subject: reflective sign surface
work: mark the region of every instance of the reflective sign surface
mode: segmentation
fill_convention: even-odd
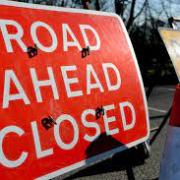
[[[10,2],[0,1],[0,61],[1,65],[0,72],[0,95],[1,105],[0,112],[1,116],[0,131],[0,179],[26,179],[43,178],[48,179],[85,165],[104,159],[115,153],[143,142],[148,138],[149,130],[147,107],[141,78],[137,63],[129,38],[122,22],[118,17],[112,14],[65,9],[53,7],[32,5]]]

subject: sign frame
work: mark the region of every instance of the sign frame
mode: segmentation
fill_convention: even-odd
[[[180,17],[173,17],[169,18],[170,27],[171,25],[173,29],[176,30],[180,29]]]

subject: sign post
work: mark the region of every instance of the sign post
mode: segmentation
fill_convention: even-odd
[[[168,179],[176,180],[180,178],[180,174],[179,165],[180,157],[179,153],[180,147],[179,145],[180,143],[179,139],[180,135],[180,123],[179,119],[180,105],[180,86],[179,83],[176,87],[176,91],[174,97],[170,119],[167,131],[167,136],[164,148],[164,150],[161,162],[160,171],[160,175],[159,179],[162,180],[170,180]]]
[[[144,89],[136,58],[126,30],[120,18],[116,15],[101,12],[77,10],[13,2],[2,0],[0,4],[0,85],[1,104],[0,111],[1,116],[0,131],[0,179],[49,179],[86,165],[102,160],[116,153],[146,141],[149,135],[149,127],[147,107]]]

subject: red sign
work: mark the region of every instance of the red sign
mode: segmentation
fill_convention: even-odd
[[[148,116],[144,90],[136,58],[126,31],[121,19],[117,15],[90,11],[74,10],[53,7],[33,5],[7,1],[0,1],[0,8],[0,95],[1,105],[0,112],[1,116],[0,131],[0,179],[32,179],[36,178],[47,179],[60,175],[77,168],[105,158],[115,153],[143,142],[148,138],[149,132]]]

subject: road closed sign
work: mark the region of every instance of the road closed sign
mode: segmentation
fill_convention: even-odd
[[[146,99],[139,69],[132,46],[122,21],[117,15],[100,12],[69,9],[20,3],[7,1],[0,1],[0,96],[0,112],[1,116],[0,131],[0,179],[49,179],[109,157],[113,154],[134,146],[147,140],[149,133],[149,126]]]

